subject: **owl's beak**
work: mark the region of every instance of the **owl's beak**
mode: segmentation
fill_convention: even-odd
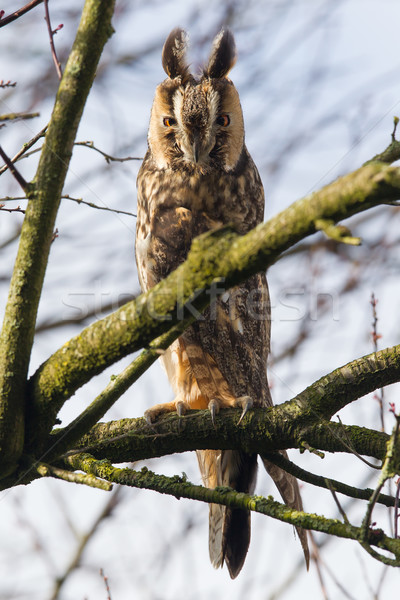
[[[200,136],[200,132],[198,130],[194,130],[193,135],[193,140],[192,149],[194,161],[196,163],[198,163],[199,156],[201,144]]]

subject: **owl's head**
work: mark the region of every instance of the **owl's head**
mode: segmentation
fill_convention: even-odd
[[[199,78],[195,78],[190,72],[186,62],[187,34],[180,28],[171,31],[164,45],[162,55],[162,66],[169,77],[157,87],[151,114],[148,141],[153,158],[159,168],[183,169],[193,173],[206,173],[213,169],[232,171],[239,161],[244,145],[244,129],[242,112],[238,92],[227,76],[236,61],[235,41],[230,30],[222,30],[214,40],[210,57]]]

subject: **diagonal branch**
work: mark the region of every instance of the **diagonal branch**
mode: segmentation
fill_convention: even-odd
[[[282,453],[270,453],[263,455],[269,460],[298,479],[311,484],[334,492],[338,492],[351,498],[369,500],[374,490],[367,488],[363,489],[345,484],[340,481],[314,474],[303,469],[288,459]],[[380,493],[377,498],[377,503],[390,507],[395,506],[395,498],[389,495]]]
[[[4,18],[0,19],[0,28],[4,26],[17,19],[43,2],[43,0],[32,0],[30,2],[14,12]]]
[[[78,336],[73,338],[44,363],[31,379],[29,387],[33,400],[33,410],[30,418],[36,440],[50,430],[61,406],[78,388],[119,359],[147,345],[156,337],[167,331],[180,320],[186,327],[210,301],[209,288],[216,282],[225,284],[219,286],[219,293],[243,281],[253,274],[265,269],[277,261],[282,253],[295,243],[316,231],[315,223],[319,218],[330,219],[334,222],[400,197],[400,169],[379,163],[372,163],[340,179],[311,195],[296,202],[266,223],[260,225],[245,236],[240,236],[226,228],[203,235],[194,240],[186,261],[168,277],[151,290],[112,314],[88,327]]]

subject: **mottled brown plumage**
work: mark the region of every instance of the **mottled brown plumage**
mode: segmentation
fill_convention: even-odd
[[[209,60],[199,80],[192,76],[185,61],[187,35],[180,29],[174,29],[166,40],[162,56],[162,63],[168,78],[157,87],[151,114],[148,139],[149,147],[138,176],[138,213],[136,243],[136,258],[142,290],[147,290],[171,272],[185,259],[193,237],[229,223],[242,235],[263,221],[264,195],[259,174],[245,146],[243,117],[238,92],[227,76],[236,59],[234,39],[229,30],[221,31],[215,39]],[[213,417],[223,407],[240,406],[245,411],[252,406],[272,406],[266,370],[270,335],[270,312],[267,282],[264,274],[257,274],[239,286],[223,293],[206,311],[168,350],[162,358],[168,376],[176,396],[174,402],[157,405],[145,412],[151,422],[164,412],[175,411],[182,415],[188,408],[210,409]],[[209,535],[210,558],[215,568],[227,564],[231,577],[236,577],[244,563],[250,539],[250,512],[211,505]],[[256,482],[257,457],[242,451],[198,451],[198,460],[204,484],[210,487],[229,486],[239,491],[252,493]],[[295,508],[302,509],[297,480],[267,461],[263,462],[286,502]],[[300,530],[299,535],[308,562],[306,534]]]

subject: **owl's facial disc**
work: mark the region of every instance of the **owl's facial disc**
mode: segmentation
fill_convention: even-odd
[[[204,173],[213,170],[232,171],[238,163],[244,144],[243,118],[238,94],[231,81],[225,78],[221,80],[204,77],[198,81],[192,77],[184,83],[179,78],[166,80],[157,87],[149,129],[149,143],[153,159],[159,168],[181,169],[192,172]]]
[[[211,160],[210,154],[215,146],[218,110],[218,94],[208,86],[198,83],[191,82],[188,86],[177,88],[172,98],[174,121],[176,125],[173,129],[178,156],[185,162],[194,165],[208,165]]]

